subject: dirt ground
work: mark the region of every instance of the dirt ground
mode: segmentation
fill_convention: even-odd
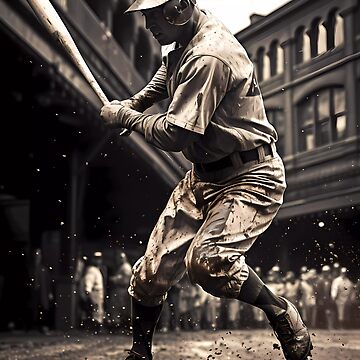
[[[156,334],[154,344],[154,360],[219,359],[267,360],[284,359],[276,339],[270,330],[248,330],[246,331],[208,331]],[[73,360],[77,359],[88,360],[98,360],[102,359],[119,360],[126,358],[126,351],[130,346],[130,337],[122,335],[87,335],[77,332],[66,334],[41,335],[37,334],[0,334],[0,360],[15,360]],[[360,359],[360,331],[338,331],[312,330],[314,347],[313,354],[313,360],[355,360]]]

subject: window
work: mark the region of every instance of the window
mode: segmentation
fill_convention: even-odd
[[[311,44],[310,37],[308,31],[303,27],[301,27],[296,30],[295,37],[295,58],[296,64],[300,64],[307,61],[311,59]]]
[[[282,47],[280,46],[278,46],[277,49],[277,62],[276,60],[277,68],[277,74],[280,74],[284,72],[284,51]]]
[[[264,58],[263,69],[263,80],[266,80],[270,78],[271,76],[271,67],[270,58],[268,54],[265,54]]]
[[[303,35],[303,62],[305,62],[311,59],[312,55],[311,54],[311,42],[309,34],[306,32],[304,32]]]
[[[309,32],[311,47],[311,57],[315,57],[327,51],[327,30],[323,22],[319,17],[312,22],[310,33]]]
[[[339,9],[335,9],[330,12],[327,22],[328,34],[328,49],[332,49],[336,47],[341,46],[344,42],[344,21],[341,15],[339,15],[338,10]]]
[[[304,28],[302,27],[300,28],[298,28],[295,33],[295,60],[296,64],[299,64],[303,62],[303,38]]]
[[[342,17],[338,14],[337,14],[335,19],[334,36],[334,46],[336,47],[342,45],[344,42],[344,21]]]
[[[327,51],[327,31],[323,23],[320,23],[318,29],[317,50],[317,54],[319,55]]]
[[[284,69],[284,54],[283,50],[281,46],[279,46],[278,41],[275,41],[271,44],[269,53],[270,59],[270,70],[271,76],[275,76],[274,75],[283,73]]]
[[[300,151],[311,150],[315,147],[314,124],[313,97],[307,97],[300,106],[299,117],[299,128],[300,132],[299,147]]]
[[[282,109],[268,109],[267,112],[267,117],[269,121],[274,127],[276,130],[278,134],[278,138],[277,145],[276,143],[278,153],[282,156],[284,155],[284,146],[285,128],[285,124],[284,113]]]
[[[346,116],[345,95],[345,91],[343,89],[339,88],[335,88],[333,92],[334,94],[334,113],[335,119],[334,124],[334,128],[333,130],[335,134],[336,140],[341,140],[345,138],[346,136],[346,125],[347,121]]]
[[[305,98],[298,106],[298,120],[299,142],[298,147],[300,151],[306,151],[344,139],[346,136],[347,123],[345,99],[345,91],[343,87],[335,87],[321,90]]]

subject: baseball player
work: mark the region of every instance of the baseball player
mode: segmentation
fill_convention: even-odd
[[[101,115],[106,122],[142,134],[148,142],[165,151],[180,151],[194,164],[174,190],[150,237],[145,254],[134,266],[129,292],[132,297],[133,345],[127,359],[152,359],[151,343],[155,326],[168,290],[187,272],[192,282],[199,285],[207,292],[215,296],[237,299],[261,308],[268,318],[281,344],[286,358],[292,360],[304,360],[309,356],[312,345],[308,331],[294,305],[285,299],[272,293],[245,261],[245,255],[260,234],[268,228],[282,203],[286,185],[283,164],[276,151],[277,134],[266,118],[263,102],[254,73],[254,67],[243,48],[232,34],[214,17],[198,8],[195,0],[135,0],[127,12],[140,11],[145,18],[146,27],[162,46],[162,65],[146,87],[131,98],[120,102],[114,101],[102,108]],[[169,97],[170,103],[166,113],[151,115],[143,113],[150,105]]]

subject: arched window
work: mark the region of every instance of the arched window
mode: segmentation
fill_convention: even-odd
[[[338,46],[341,46],[344,42],[344,21],[341,15],[339,14],[338,9],[333,9],[329,14],[327,22],[328,34],[328,49],[332,49]]]
[[[284,54],[283,50],[279,45],[278,41],[273,41],[270,46],[269,57],[270,55],[270,68],[271,76],[282,73],[284,70]]]
[[[284,72],[284,52],[283,48],[279,45],[277,48],[277,73],[280,74]]]
[[[323,22],[320,18],[316,18],[312,23],[309,35],[310,37],[311,53],[311,57],[315,57],[320,54],[326,51],[327,51],[327,32],[326,28],[323,23]]]
[[[334,46],[336,47],[342,45],[344,42],[344,22],[343,17],[338,14],[337,13],[335,18],[334,37]]]
[[[330,87],[332,88],[322,89],[312,94],[299,103],[297,110],[299,141],[298,147],[299,151],[306,151],[314,149],[316,147],[323,146],[346,138],[347,130],[347,123],[345,97],[345,91],[343,87]]]
[[[303,62],[304,60],[303,51],[304,31],[304,27],[301,27],[297,29],[295,33],[295,60],[296,64],[299,64]]]
[[[305,62],[311,59],[312,55],[311,46],[311,42],[309,34],[305,31],[304,30],[303,37],[303,61]]]
[[[327,32],[326,28],[323,23],[320,23],[318,27],[317,49],[317,53],[318,55],[323,53],[327,51]]]
[[[269,54],[265,54],[264,56],[263,71],[263,80],[266,80],[270,78],[271,76],[271,66]]]
[[[256,61],[257,77],[259,82],[263,80],[263,73],[264,61],[265,51],[262,47],[258,49],[256,57]]]

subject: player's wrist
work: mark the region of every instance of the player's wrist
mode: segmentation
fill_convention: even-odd
[[[119,124],[119,118],[118,114],[120,109],[124,107],[119,103],[112,102],[103,106],[101,110],[100,115],[105,122],[110,125],[115,125]]]

